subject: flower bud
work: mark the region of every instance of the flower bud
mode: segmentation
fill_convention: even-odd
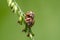
[[[8,4],[8,6],[10,6],[12,2],[12,0],[7,0]]]

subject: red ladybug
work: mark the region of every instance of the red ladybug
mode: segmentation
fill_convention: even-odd
[[[32,26],[34,23],[34,13],[32,11],[28,11],[25,16],[25,22],[26,22],[28,26]]]

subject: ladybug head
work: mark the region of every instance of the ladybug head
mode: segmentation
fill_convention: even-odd
[[[34,13],[31,11],[27,11],[26,16],[31,17],[33,20],[34,18]]]

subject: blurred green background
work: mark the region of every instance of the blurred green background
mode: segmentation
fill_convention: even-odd
[[[16,1],[21,8],[24,12],[25,13],[27,12],[25,11],[31,10],[35,12],[35,24],[32,28],[33,31],[35,35],[34,39],[35,37],[35,40],[60,40],[60,0],[16,0]],[[0,40],[30,40],[27,36],[26,38],[27,32],[26,34],[21,31],[24,27],[24,23],[22,26],[17,23],[18,19],[17,15],[11,12],[11,9],[8,7],[7,0],[0,0]]]

